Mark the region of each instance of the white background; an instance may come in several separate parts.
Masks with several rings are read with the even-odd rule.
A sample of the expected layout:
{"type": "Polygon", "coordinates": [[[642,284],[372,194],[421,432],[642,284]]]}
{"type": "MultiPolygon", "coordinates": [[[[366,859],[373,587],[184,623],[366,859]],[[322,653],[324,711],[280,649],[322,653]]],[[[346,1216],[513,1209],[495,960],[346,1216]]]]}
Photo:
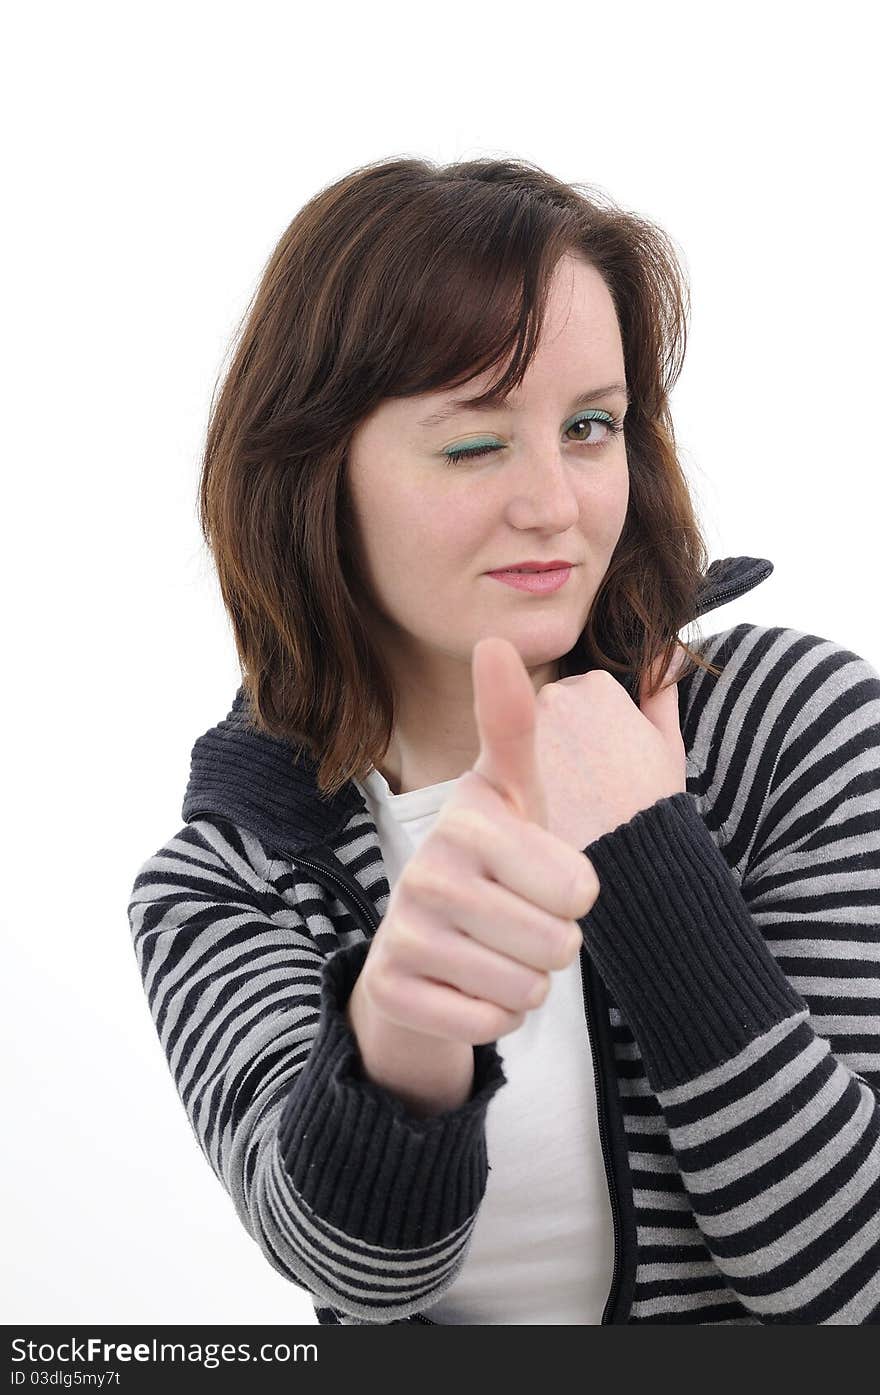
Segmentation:
{"type": "Polygon", "coordinates": [[[867,3],[485,5],[322,7],[177,3],[30,5],[6,21],[0,88],[5,139],[3,574],[3,1059],[6,1072],[3,1321],[27,1323],[314,1323],[310,1298],[269,1267],[199,1151],[154,1032],[130,942],[126,906],[136,869],[178,829],[193,740],[227,713],[240,679],[230,630],[196,521],[196,481],[210,399],[233,334],[271,249],[299,207],[319,189],[365,161],[402,154],[442,162],[485,155],[525,157],[564,179],[601,185],[617,202],[661,224],[680,247],[693,296],[688,353],[674,400],[677,437],[712,554],[769,557],[776,571],[751,594],[706,617],[705,634],[741,621],[786,625],[839,641],[880,665],[877,595],[877,176],[876,52],[867,3]]]}

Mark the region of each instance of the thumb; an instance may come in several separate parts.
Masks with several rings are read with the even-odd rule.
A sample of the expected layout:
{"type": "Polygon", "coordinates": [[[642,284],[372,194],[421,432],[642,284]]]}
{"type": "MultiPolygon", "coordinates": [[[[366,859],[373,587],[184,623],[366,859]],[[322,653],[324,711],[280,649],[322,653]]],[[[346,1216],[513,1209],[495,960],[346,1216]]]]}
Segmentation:
{"type": "Polygon", "coordinates": [[[472,677],[475,713],[481,751],[472,769],[497,790],[520,816],[547,828],[547,811],[543,785],[538,768],[535,746],[536,701],[532,681],[515,646],[502,637],[488,637],[478,641],[472,652],[472,677]]]}
{"type": "Polygon", "coordinates": [[[669,737],[681,739],[677,681],[687,664],[687,656],[679,651],[673,658],[665,675],[662,668],[662,655],[643,674],[640,686],[639,710],[655,727],[669,737]],[[651,697],[646,696],[650,681],[654,681],[661,673],[664,685],[651,697]]]}

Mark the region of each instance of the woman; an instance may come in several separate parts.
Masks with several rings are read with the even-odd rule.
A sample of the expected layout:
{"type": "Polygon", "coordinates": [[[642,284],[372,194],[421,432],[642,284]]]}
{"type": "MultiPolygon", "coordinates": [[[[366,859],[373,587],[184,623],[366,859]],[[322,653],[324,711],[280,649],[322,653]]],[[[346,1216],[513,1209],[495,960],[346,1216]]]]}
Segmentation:
{"type": "Polygon", "coordinates": [[[866,660],[825,638],[743,623],[687,648],[677,632],[770,574],[763,558],[708,562],[676,453],[668,399],[685,347],[687,289],[669,239],[653,224],[523,162],[479,160],[438,169],[416,159],[368,165],[321,192],[295,218],[269,261],[208,429],[200,513],[233,627],[244,679],[227,716],[195,742],[181,828],[137,873],[128,915],[148,1001],[177,1089],[208,1160],[270,1264],[312,1295],[319,1323],[866,1323],[880,1315],[880,1005],[877,1000],[880,839],[880,677],[866,660]]]}

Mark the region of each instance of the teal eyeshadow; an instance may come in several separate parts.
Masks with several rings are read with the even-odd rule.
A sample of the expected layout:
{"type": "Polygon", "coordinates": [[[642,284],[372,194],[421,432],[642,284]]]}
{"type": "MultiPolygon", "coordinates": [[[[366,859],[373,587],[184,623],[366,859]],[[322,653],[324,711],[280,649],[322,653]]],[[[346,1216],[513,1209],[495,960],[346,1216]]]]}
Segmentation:
{"type": "Polygon", "coordinates": [[[464,447],[476,447],[484,445],[496,444],[497,438],[486,436],[487,437],[468,438],[463,442],[449,449],[454,450],[464,447]]]}
{"type": "MultiPolygon", "coordinates": [[[[496,443],[497,438],[489,436],[469,438],[447,449],[446,453],[469,448],[476,448],[483,445],[490,445],[496,443]]],[[[581,420],[603,419],[612,420],[611,415],[605,412],[597,411],[593,413],[579,414],[566,424],[565,430],[581,420]]]]}

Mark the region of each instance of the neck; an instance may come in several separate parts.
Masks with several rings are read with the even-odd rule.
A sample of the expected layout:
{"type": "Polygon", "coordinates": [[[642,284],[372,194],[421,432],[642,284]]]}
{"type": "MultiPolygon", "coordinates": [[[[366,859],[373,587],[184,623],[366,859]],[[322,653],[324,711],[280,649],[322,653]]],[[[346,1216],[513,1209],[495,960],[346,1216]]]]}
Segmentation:
{"type": "MultiPolygon", "coordinates": [[[[397,687],[397,716],[393,736],[378,768],[394,794],[401,794],[457,778],[473,767],[479,755],[480,745],[474,712],[473,695],[469,674],[466,688],[443,692],[408,673],[397,687]]],[[[529,670],[536,694],[546,683],[555,682],[559,676],[559,660],[529,670]]]]}

